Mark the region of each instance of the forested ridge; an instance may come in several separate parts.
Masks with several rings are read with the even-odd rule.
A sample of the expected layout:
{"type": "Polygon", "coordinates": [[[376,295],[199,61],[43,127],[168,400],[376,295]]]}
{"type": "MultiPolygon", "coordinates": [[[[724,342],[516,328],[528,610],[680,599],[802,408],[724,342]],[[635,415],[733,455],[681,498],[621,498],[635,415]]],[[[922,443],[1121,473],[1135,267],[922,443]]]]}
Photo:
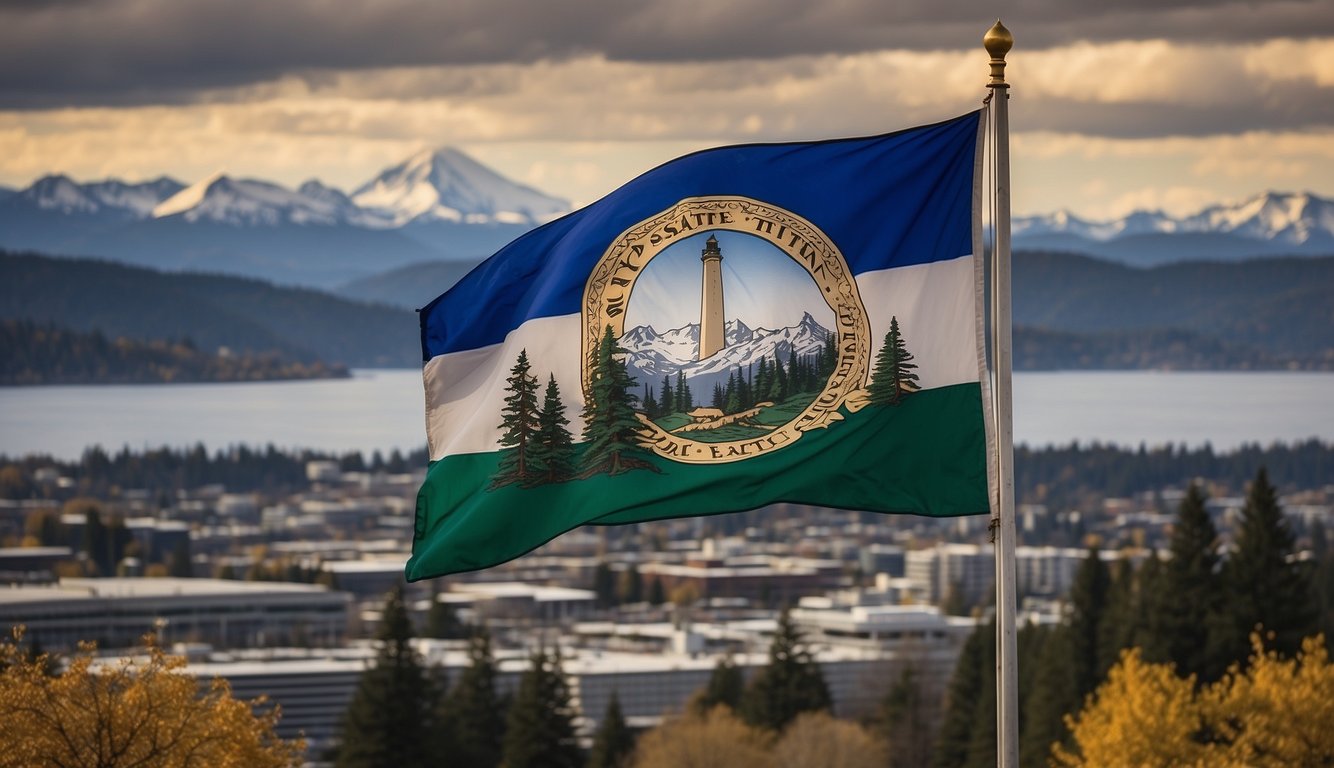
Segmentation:
{"type": "Polygon", "coordinates": [[[0,320],[0,346],[6,353],[0,360],[0,385],[226,382],[346,377],[350,374],[346,366],[315,361],[289,360],[276,354],[232,353],[226,350],[211,352],[200,350],[190,339],[141,341],[124,337],[110,338],[100,332],[83,333],[23,320],[0,320]]]}

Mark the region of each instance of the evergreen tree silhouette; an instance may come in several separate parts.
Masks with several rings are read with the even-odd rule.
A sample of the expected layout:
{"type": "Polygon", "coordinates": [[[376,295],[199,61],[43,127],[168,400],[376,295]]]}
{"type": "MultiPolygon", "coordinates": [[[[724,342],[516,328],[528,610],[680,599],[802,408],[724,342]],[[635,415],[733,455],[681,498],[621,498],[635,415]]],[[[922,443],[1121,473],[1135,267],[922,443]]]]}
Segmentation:
{"type": "Polygon", "coordinates": [[[917,368],[912,354],[908,352],[895,316],[891,318],[891,325],[876,359],[869,388],[870,399],[873,404],[886,405],[897,405],[905,395],[917,389],[918,376],[912,371],[917,368]]]}
{"type": "Polygon", "coordinates": [[[634,746],[634,738],[625,721],[621,708],[617,691],[613,690],[604,715],[595,735],[588,763],[588,768],[621,768],[629,764],[629,758],[634,746]]]}
{"type": "Polygon", "coordinates": [[[1314,632],[1318,623],[1313,608],[1310,578],[1307,564],[1295,559],[1295,537],[1278,503],[1276,491],[1263,467],[1258,472],[1247,496],[1234,551],[1223,567],[1224,611],[1220,634],[1226,657],[1243,665],[1247,663],[1250,633],[1258,627],[1275,636],[1265,643],[1266,648],[1290,657],[1299,649],[1302,638],[1314,632]]]}
{"type": "Polygon", "coordinates": [[[705,715],[716,706],[724,705],[734,710],[739,709],[745,689],[745,681],[741,669],[735,664],[730,656],[726,656],[717,662],[706,686],[695,693],[689,702],[688,707],[691,712],[701,716],[705,715]]]}
{"type": "Polygon", "coordinates": [[[439,752],[450,756],[449,764],[461,768],[493,768],[500,763],[506,723],[505,703],[496,692],[497,665],[492,654],[489,634],[484,627],[477,627],[470,639],[468,651],[469,666],[461,672],[458,680],[441,704],[440,717],[444,724],[450,752],[439,752]]]}
{"type": "Polygon", "coordinates": [[[559,650],[549,654],[543,649],[531,656],[531,667],[522,677],[509,713],[503,745],[503,764],[508,768],[578,768],[582,763],[574,727],[574,711],[567,682],[559,661],[559,650]]]}
{"type": "Polygon", "coordinates": [[[380,646],[374,665],[363,673],[345,715],[341,743],[335,764],[340,768],[379,768],[387,766],[421,766],[429,763],[436,689],[411,645],[413,633],[401,590],[397,589],[385,601],[381,625],[377,635],[380,646]]]}
{"type": "Polygon", "coordinates": [[[583,437],[587,447],[583,456],[583,476],[600,473],[619,474],[630,469],[653,466],[638,455],[644,453],[638,444],[638,432],[641,426],[634,407],[636,398],[630,393],[636,382],[628,373],[625,364],[616,357],[623,352],[618,346],[610,324],[595,349],[590,394],[586,401],[583,414],[585,423],[583,437]]]}
{"type": "Polygon", "coordinates": [[[1211,631],[1217,629],[1220,588],[1218,568],[1220,563],[1218,535],[1205,506],[1206,498],[1198,486],[1192,483],[1178,509],[1170,543],[1171,556],[1163,565],[1153,612],[1149,617],[1149,629],[1154,641],[1144,648],[1144,661],[1174,664],[1180,676],[1195,674],[1198,682],[1213,682],[1221,677],[1231,660],[1218,655],[1210,640],[1211,631]]]}
{"type": "Polygon", "coordinates": [[[683,372],[678,372],[676,387],[676,400],[677,410],[683,413],[687,413],[693,409],[693,395],[687,383],[683,372]]]}
{"type": "Polygon", "coordinates": [[[528,483],[536,473],[531,463],[533,440],[538,431],[537,378],[530,373],[530,366],[525,349],[520,352],[507,380],[507,394],[502,412],[502,422],[499,426],[503,433],[499,444],[506,449],[502,453],[497,472],[492,481],[492,488],[515,483],[528,483]]]}
{"type": "Polygon", "coordinates": [[[660,390],[660,398],[659,407],[662,415],[666,416],[677,412],[683,410],[677,406],[673,393],[674,391],[669,376],[665,375],[664,376],[660,390]]]}
{"type": "Polygon", "coordinates": [[[819,666],[802,640],[802,635],[793,622],[789,612],[785,610],[780,616],[778,626],[770,646],[768,665],[757,672],[743,694],[740,707],[743,718],[752,725],[779,732],[802,712],[830,709],[831,701],[829,691],[819,666]]]}
{"type": "Polygon", "coordinates": [[[553,373],[549,378],[541,408],[537,414],[538,429],[532,449],[532,457],[536,470],[532,483],[558,483],[569,479],[574,475],[575,461],[572,436],[567,427],[569,421],[565,416],[565,407],[561,399],[558,385],[553,373]]]}
{"type": "Polygon", "coordinates": [[[645,384],[644,389],[644,394],[641,403],[644,414],[650,419],[655,419],[659,417],[658,406],[652,389],[649,385],[645,384]]]}

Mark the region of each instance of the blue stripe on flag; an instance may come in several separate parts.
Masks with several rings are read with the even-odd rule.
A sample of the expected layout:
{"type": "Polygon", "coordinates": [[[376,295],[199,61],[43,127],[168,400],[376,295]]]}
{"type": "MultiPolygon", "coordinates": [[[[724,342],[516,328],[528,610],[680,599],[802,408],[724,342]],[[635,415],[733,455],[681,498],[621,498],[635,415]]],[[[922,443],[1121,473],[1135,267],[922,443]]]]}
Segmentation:
{"type": "Polygon", "coordinates": [[[711,195],[745,196],[778,206],[812,221],[840,248],[854,274],[955,258],[972,253],[972,191],[978,111],[949,121],[875,137],[800,143],[739,145],[706,150],[679,158],[649,171],[595,203],[530,232],[506,246],[421,311],[423,358],[497,344],[526,321],[580,312],[585,283],[592,268],[615,238],[632,226],[688,198],[711,195]]]}

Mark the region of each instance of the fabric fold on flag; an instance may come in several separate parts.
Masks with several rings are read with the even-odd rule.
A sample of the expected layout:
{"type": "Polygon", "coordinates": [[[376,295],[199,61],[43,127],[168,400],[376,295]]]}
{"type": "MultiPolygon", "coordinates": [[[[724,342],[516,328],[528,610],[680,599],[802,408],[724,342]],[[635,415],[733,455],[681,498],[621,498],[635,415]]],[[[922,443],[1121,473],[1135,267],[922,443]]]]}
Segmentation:
{"type": "Polygon", "coordinates": [[[875,137],[726,147],[693,153],[647,172],[601,200],[514,240],[420,312],[430,467],[417,499],[413,551],[406,574],[410,581],[491,566],[513,559],[574,528],[750,510],[781,502],[888,513],[948,516],[988,513],[988,453],[980,308],[981,256],[975,252],[980,112],[944,122],[875,137]]]}

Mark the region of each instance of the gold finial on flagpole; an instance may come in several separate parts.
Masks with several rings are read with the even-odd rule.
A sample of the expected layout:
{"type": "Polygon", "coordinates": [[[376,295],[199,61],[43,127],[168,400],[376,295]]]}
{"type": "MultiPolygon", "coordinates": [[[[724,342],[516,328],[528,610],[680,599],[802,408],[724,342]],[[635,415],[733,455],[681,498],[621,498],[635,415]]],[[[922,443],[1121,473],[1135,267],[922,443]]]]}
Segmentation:
{"type": "Polygon", "coordinates": [[[998,18],[997,22],[988,30],[983,39],[984,48],[990,54],[991,77],[987,87],[1006,87],[1004,72],[1006,66],[1005,57],[1014,45],[1014,37],[998,18]]]}

